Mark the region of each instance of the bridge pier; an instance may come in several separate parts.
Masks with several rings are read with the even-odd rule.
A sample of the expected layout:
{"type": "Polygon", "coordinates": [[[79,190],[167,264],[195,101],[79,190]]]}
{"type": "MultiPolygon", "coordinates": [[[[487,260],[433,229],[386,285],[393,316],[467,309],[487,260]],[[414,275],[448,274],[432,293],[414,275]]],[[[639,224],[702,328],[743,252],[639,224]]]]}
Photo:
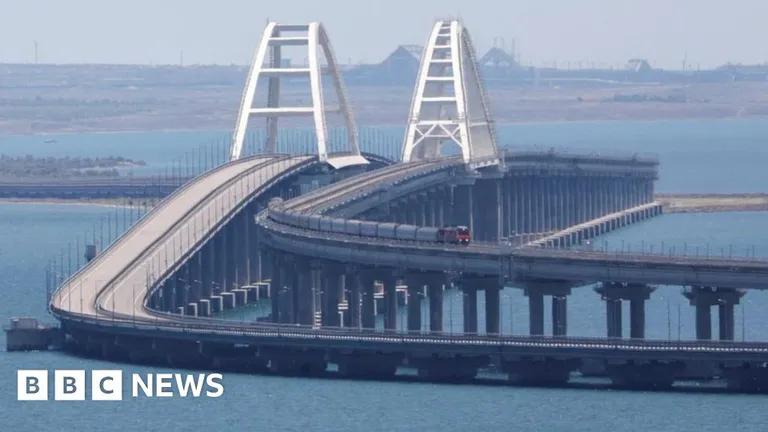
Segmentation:
{"type": "Polygon", "coordinates": [[[335,263],[327,262],[323,264],[321,294],[323,301],[322,322],[323,326],[338,327],[341,325],[338,307],[341,295],[341,287],[342,283],[341,278],[344,271],[342,265],[335,263]]]}
{"type": "Polygon", "coordinates": [[[463,293],[464,333],[477,333],[477,290],[483,290],[485,297],[485,312],[486,334],[491,335],[498,335],[500,332],[500,292],[501,286],[498,276],[468,275],[463,275],[458,283],[462,286],[463,293]]]}
{"type": "Polygon", "coordinates": [[[421,301],[424,285],[424,276],[419,273],[408,273],[405,278],[405,282],[407,286],[407,331],[421,331],[421,301]]]}
{"type": "Polygon", "coordinates": [[[361,327],[368,329],[374,329],[375,327],[376,311],[374,293],[374,284],[376,278],[372,272],[368,271],[363,271],[359,276],[359,281],[361,284],[361,327]]]}
{"type": "Polygon", "coordinates": [[[478,330],[477,303],[477,287],[462,281],[461,286],[463,302],[463,333],[476,334],[478,330]]]}
{"type": "Polygon", "coordinates": [[[651,293],[656,289],[644,284],[625,283],[615,282],[603,282],[600,286],[596,287],[595,291],[600,294],[606,305],[607,336],[617,338],[623,337],[622,325],[622,300],[626,300],[630,302],[630,337],[634,339],[641,339],[645,337],[645,301],[649,299],[651,293]]]}
{"type": "Polygon", "coordinates": [[[384,321],[384,327],[388,330],[397,330],[397,318],[398,304],[396,287],[397,283],[395,276],[390,272],[389,272],[383,276],[382,280],[384,287],[385,314],[384,321]]]}
{"type": "Polygon", "coordinates": [[[734,308],[744,294],[743,290],[728,288],[693,286],[689,290],[684,292],[684,296],[689,299],[690,304],[696,308],[696,338],[700,340],[707,340],[712,339],[711,328],[711,306],[717,305],[719,310],[719,336],[720,340],[734,340],[734,308]]]}
{"type": "Polygon", "coordinates": [[[296,257],[295,261],[296,299],[297,303],[296,312],[296,318],[295,322],[302,325],[312,325],[314,322],[315,302],[314,287],[314,280],[311,266],[309,260],[301,257],[296,257]]]}
{"type": "Polygon", "coordinates": [[[548,295],[552,297],[552,336],[563,336],[567,335],[567,297],[571,292],[572,282],[556,280],[528,280],[523,282],[524,293],[529,299],[529,333],[532,335],[544,335],[544,296],[548,295]]]}
{"type": "Polygon", "coordinates": [[[360,269],[356,266],[347,266],[345,274],[345,284],[347,304],[348,306],[345,322],[345,326],[353,328],[361,328],[361,297],[362,283],[360,276],[360,269]]]}
{"type": "Polygon", "coordinates": [[[443,329],[443,303],[444,285],[443,280],[436,278],[429,281],[427,285],[429,304],[429,311],[430,331],[437,332],[441,332],[443,329]]]}

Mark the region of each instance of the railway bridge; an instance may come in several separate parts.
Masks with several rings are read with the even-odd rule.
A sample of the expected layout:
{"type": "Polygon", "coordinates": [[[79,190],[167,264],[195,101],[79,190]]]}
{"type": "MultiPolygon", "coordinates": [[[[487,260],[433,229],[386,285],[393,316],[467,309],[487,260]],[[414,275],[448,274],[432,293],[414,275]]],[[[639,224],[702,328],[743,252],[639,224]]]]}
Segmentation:
{"type": "Polygon", "coordinates": [[[104,357],[187,366],[388,379],[408,368],[424,379],[443,381],[473,380],[482,369],[515,382],[564,385],[576,374],[606,376],[613,385],[635,388],[668,388],[681,380],[722,378],[734,389],[765,391],[768,384],[768,342],[734,342],[734,308],[747,290],[767,288],[768,262],[601,253],[566,249],[609,231],[658,215],[661,208],[652,197],[659,163],[650,157],[499,150],[468,33],[457,20],[437,22],[425,49],[400,163],[360,152],[353,119],[349,111],[326,34],[320,25],[269,25],[255,55],[233,139],[232,160],[185,183],[77,272],[61,282],[49,305],[75,350],[104,357]],[[658,341],[645,339],[645,303],[657,284],[680,285],[696,311],[697,341],[658,341]],[[316,128],[316,155],[244,154],[243,139],[251,117],[266,118],[268,151],[277,148],[275,129],[279,118],[308,116],[316,128]],[[606,338],[568,337],[568,296],[575,288],[594,285],[606,306],[606,338]],[[529,305],[529,335],[504,335],[500,328],[500,292],[504,289],[523,289],[529,305]],[[323,72],[330,75],[348,134],[341,148],[328,139],[323,91],[323,72]],[[313,97],[310,106],[280,107],[280,80],[303,75],[313,97]],[[452,287],[462,290],[463,332],[444,329],[444,291],[452,287]],[[298,45],[309,49],[309,69],[285,67],[280,60],[281,47],[298,45]],[[468,246],[446,242],[436,235],[441,227],[467,225],[475,238],[468,246]],[[266,306],[259,319],[227,320],[227,311],[255,303],[266,306]],[[552,335],[544,335],[544,297],[552,297],[552,335]],[[622,300],[630,303],[630,334],[622,331],[622,300]],[[267,104],[254,106],[259,82],[266,80],[267,104]],[[712,306],[718,306],[719,340],[712,340],[712,306]],[[397,314],[403,308],[408,321],[398,326],[397,314]],[[324,54],[328,68],[319,67],[318,54],[324,54]],[[477,328],[482,315],[485,329],[477,328]]]}

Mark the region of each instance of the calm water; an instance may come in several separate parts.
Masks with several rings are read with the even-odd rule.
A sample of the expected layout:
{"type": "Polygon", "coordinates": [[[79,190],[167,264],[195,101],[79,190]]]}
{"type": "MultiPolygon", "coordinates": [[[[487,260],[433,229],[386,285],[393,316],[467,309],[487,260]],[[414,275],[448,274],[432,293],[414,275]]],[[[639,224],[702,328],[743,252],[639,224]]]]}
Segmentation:
{"type": "MultiPolygon", "coordinates": [[[[660,176],[656,189],[663,192],[768,192],[768,119],[729,119],[725,120],[687,120],[640,122],[581,122],[498,125],[499,144],[506,147],[547,149],[552,148],[611,153],[649,153],[657,155],[661,161],[660,176]]],[[[219,160],[225,155],[228,131],[190,131],[111,133],[61,134],[30,136],[0,136],[0,154],[70,156],[104,156],[117,155],[144,160],[149,164],[147,168],[134,170],[136,174],[167,169],[179,163],[194,165],[205,163],[206,157],[219,160]],[[57,140],[53,144],[43,142],[51,139],[57,140]]],[[[390,156],[398,154],[403,132],[401,127],[361,127],[361,145],[364,150],[371,150],[390,156]]],[[[293,133],[289,137],[298,141],[305,141],[305,133],[293,133]]]]}
{"type": "MultiPolygon", "coordinates": [[[[225,395],[218,399],[139,399],[122,402],[23,403],[15,401],[15,375],[17,368],[72,369],[122,368],[124,373],[157,371],[149,368],[82,359],[59,353],[0,353],[0,430],[50,430],[54,424],[83,431],[134,430],[186,430],[215,427],[226,430],[313,430],[346,431],[368,430],[461,431],[512,429],[538,431],[608,431],[685,430],[718,431],[726,429],[765,431],[767,397],[759,396],[546,389],[329,380],[224,374],[225,395]]],[[[658,152],[663,166],[659,189],[673,191],[766,191],[768,152],[761,143],[768,137],[768,121],[689,122],[536,124],[502,127],[505,142],[529,146],[560,146],[564,143],[580,148],[658,152]]],[[[80,205],[0,204],[0,290],[4,294],[0,309],[2,323],[13,315],[29,315],[47,319],[42,268],[74,239],[75,233],[82,236],[114,209],[80,205]]],[[[605,236],[596,246],[618,249],[662,248],[693,253],[729,254],[768,256],[768,213],[746,212],[721,214],[666,215],[605,236]]],[[[160,133],[62,135],[54,149],[42,144],[42,137],[0,137],[1,152],[83,155],[100,148],[102,155],[119,154],[163,165],[185,150],[220,134],[170,132],[160,133]]],[[[692,310],[682,298],[679,287],[659,287],[648,304],[648,337],[691,338],[693,330],[692,310]]],[[[569,296],[569,334],[595,336],[604,335],[604,306],[591,287],[582,287],[569,296]]],[[[742,339],[742,325],[748,339],[768,340],[768,321],[761,316],[768,303],[765,293],[749,292],[737,309],[737,338],[742,339]]],[[[519,290],[507,287],[502,293],[504,333],[527,333],[527,307],[519,290]]],[[[460,297],[449,291],[446,302],[446,325],[460,326],[460,297]]]]}

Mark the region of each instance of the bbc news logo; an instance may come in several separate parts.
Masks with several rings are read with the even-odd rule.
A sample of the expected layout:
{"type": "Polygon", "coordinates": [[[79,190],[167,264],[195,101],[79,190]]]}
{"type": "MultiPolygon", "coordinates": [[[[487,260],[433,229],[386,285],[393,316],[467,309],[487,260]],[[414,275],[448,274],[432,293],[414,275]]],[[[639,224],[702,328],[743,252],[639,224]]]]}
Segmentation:
{"type": "MultiPolygon", "coordinates": [[[[123,370],[91,370],[90,375],[90,387],[87,386],[86,370],[54,370],[52,383],[49,387],[49,370],[17,370],[17,399],[23,401],[49,400],[50,390],[53,389],[53,401],[86,401],[86,388],[90,389],[89,398],[95,401],[119,401],[124,399],[123,370]]],[[[149,398],[192,397],[196,398],[201,397],[218,398],[224,394],[223,375],[218,373],[207,374],[151,373],[147,374],[131,373],[130,378],[130,397],[135,398],[144,397],[149,398]]]]}

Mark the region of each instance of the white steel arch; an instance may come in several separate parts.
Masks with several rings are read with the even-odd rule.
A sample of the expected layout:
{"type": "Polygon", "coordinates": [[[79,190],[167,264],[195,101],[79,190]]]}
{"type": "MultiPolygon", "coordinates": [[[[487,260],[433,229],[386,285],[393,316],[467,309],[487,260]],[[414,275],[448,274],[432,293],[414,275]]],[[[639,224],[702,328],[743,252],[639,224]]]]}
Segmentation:
{"type": "Polygon", "coordinates": [[[276,152],[278,121],[280,117],[308,116],[313,119],[317,148],[317,154],[320,160],[328,163],[337,168],[344,166],[369,163],[360,154],[357,128],[348,104],[335,57],[323,26],[318,22],[296,25],[280,24],[271,21],[265,29],[261,40],[256,50],[246,83],[232,140],[230,159],[235,160],[243,157],[244,141],[249,122],[252,117],[261,117],[266,119],[267,139],[265,145],[265,152],[272,153],[276,152]],[[338,111],[343,117],[347,133],[347,149],[339,153],[329,153],[326,115],[329,111],[324,104],[322,84],[323,70],[320,60],[321,49],[324,56],[329,74],[338,100],[338,111]],[[311,106],[280,106],[280,80],[291,76],[303,76],[307,78],[310,86],[311,106]],[[283,46],[305,46],[307,50],[307,67],[283,66],[282,51],[283,46]],[[265,107],[259,108],[254,107],[254,101],[259,80],[268,78],[267,102],[265,107]]]}
{"type": "Polygon", "coordinates": [[[451,142],[459,146],[464,161],[475,166],[499,164],[495,133],[484,89],[480,77],[474,51],[468,32],[458,20],[444,20],[435,23],[422,55],[418,78],[414,92],[409,119],[404,141],[402,158],[404,162],[441,157],[442,144],[451,142]]]}

